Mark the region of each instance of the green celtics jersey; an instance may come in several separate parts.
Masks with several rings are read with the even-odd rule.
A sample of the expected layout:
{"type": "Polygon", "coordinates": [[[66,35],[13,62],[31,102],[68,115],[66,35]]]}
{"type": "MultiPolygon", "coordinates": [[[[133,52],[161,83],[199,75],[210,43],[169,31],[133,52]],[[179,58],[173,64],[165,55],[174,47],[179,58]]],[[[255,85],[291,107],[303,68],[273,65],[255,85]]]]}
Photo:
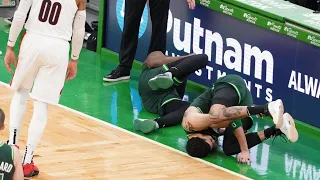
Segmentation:
{"type": "Polygon", "coordinates": [[[224,88],[230,85],[235,89],[239,97],[239,101],[238,105],[242,105],[240,104],[244,101],[248,101],[246,99],[247,97],[245,96],[251,96],[247,98],[249,98],[252,99],[251,94],[247,88],[243,78],[237,75],[232,74],[228,75],[227,75],[216,80],[213,84],[214,92],[218,91],[219,89],[224,88]]]}
{"type": "Polygon", "coordinates": [[[218,90],[223,88],[232,86],[236,91],[237,92],[239,101],[237,105],[244,106],[251,106],[253,103],[252,96],[249,90],[248,90],[244,81],[241,76],[230,74],[232,75],[227,75],[218,79],[213,83],[213,87],[208,89],[195,99],[191,104],[191,106],[193,106],[203,113],[209,113],[210,108],[212,105],[212,100],[215,94],[218,90]]]}
{"type": "Polygon", "coordinates": [[[14,154],[14,149],[10,146],[5,143],[0,141],[0,180],[12,180],[12,179],[14,172],[15,168],[14,167],[14,160],[13,162],[14,154]]]}

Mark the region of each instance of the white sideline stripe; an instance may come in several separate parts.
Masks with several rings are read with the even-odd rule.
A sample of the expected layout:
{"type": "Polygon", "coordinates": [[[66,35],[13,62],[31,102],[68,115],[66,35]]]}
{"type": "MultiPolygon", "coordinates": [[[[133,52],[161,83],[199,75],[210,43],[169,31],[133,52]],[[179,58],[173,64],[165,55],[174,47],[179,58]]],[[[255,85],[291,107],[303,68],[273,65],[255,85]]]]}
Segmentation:
{"type": "MultiPolygon", "coordinates": [[[[119,127],[104,121],[94,117],[81,112],[70,108],[60,104],[57,105],[57,106],[64,109],[80,115],[97,122],[116,129],[125,133],[129,134],[147,141],[175,152],[185,156],[201,162],[205,164],[213,167],[239,177],[248,180],[252,180],[252,179],[222,167],[211,163],[204,160],[198,158],[194,158],[183,152],[168,146],[139,135],[122,128],[119,127]]],[[[0,85],[10,88],[10,86],[9,85],[5,83],[0,81],[0,85]]]]}

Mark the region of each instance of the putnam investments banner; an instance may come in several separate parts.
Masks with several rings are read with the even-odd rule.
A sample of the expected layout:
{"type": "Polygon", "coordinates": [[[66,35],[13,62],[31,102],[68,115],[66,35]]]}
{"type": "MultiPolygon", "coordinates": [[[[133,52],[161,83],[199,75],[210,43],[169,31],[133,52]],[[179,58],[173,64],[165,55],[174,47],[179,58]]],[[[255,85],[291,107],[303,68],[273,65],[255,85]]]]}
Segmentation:
{"type": "MultiPolygon", "coordinates": [[[[173,56],[195,53],[199,54],[204,53],[208,55],[210,61],[207,67],[192,74],[190,79],[204,85],[209,86],[219,77],[230,73],[241,75],[245,80],[249,89],[252,92],[255,104],[262,104],[279,98],[283,99],[285,106],[285,111],[291,113],[295,118],[318,127],[320,127],[320,121],[315,114],[320,106],[319,96],[320,98],[320,75],[319,71],[320,67],[320,49],[314,45],[305,43],[283,33],[290,31],[294,36],[295,30],[293,27],[285,26],[281,23],[260,16],[256,16],[249,12],[245,12],[237,19],[230,16],[236,13],[241,13],[231,6],[227,6],[220,4],[217,8],[219,12],[198,5],[194,11],[188,9],[187,5],[184,0],[171,1],[168,23],[167,34],[167,54],[173,56]]],[[[106,42],[105,47],[111,50],[118,52],[119,51],[123,22],[123,12],[124,5],[123,0],[109,0],[107,6],[106,29],[105,34],[106,42]]],[[[146,58],[151,32],[151,23],[148,14],[148,8],[146,7],[141,21],[139,37],[139,42],[136,59],[142,61],[146,58]]],[[[309,36],[310,41],[314,37],[309,36]]]]}

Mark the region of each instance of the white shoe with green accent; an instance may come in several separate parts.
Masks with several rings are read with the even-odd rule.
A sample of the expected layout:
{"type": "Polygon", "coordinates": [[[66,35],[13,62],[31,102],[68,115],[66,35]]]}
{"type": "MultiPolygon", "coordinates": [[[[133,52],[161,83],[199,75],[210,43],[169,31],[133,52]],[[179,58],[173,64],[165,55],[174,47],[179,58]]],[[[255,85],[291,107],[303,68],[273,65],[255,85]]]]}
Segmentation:
{"type": "Polygon", "coordinates": [[[153,120],[149,119],[141,119],[139,118],[134,120],[134,130],[138,131],[142,131],[141,132],[146,134],[151,132],[157,129],[156,124],[157,123],[153,120]]]}
{"type": "Polygon", "coordinates": [[[163,89],[167,89],[171,87],[174,83],[172,77],[172,73],[170,72],[165,72],[167,73],[159,74],[157,75],[148,81],[148,83],[151,89],[154,90],[163,89]]]}

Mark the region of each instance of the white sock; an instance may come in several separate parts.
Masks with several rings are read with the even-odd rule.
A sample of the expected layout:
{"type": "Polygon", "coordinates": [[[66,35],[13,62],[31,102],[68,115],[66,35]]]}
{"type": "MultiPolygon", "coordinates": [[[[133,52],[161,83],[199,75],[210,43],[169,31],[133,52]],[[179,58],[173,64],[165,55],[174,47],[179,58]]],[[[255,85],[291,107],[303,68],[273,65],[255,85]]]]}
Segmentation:
{"type": "Polygon", "coordinates": [[[24,164],[32,163],[31,162],[33,158],[33,153],[38,145],[39,142],[45,129],[47,122],[47,104],[43,102],[37,101],[35,99],[34,104],[34,111],[29,128],[28,135],[27,145],[23,161],[23,165],[24,164]]]}
{"type": "Polygon", "coordinates": [[[18,146],[19,134],[22,122],[26,109],[27,99],[28,101],[29,90],[25,89],[18,89],[15,93],[12,99],[10,107],[10,118],[9,143],[7,144],[12,145],[14,144],[18,146]]]}

